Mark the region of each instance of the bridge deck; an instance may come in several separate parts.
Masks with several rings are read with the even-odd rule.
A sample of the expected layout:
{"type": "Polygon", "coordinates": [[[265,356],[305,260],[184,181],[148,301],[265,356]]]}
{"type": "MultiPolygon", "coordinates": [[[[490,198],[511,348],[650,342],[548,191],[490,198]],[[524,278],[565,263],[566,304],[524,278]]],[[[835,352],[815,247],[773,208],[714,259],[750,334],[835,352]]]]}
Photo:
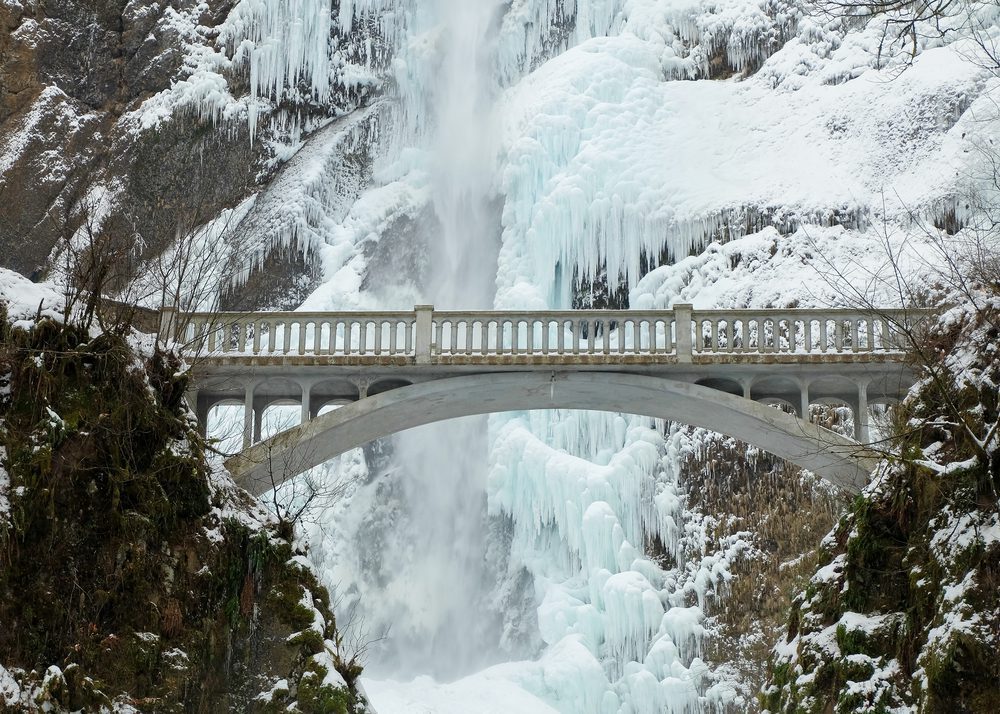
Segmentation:
{"type": "Polygon", "coordinates": [[[778,403],[806,418],[812,403],[833,401],[849,405],[856,416],[856,436],[863,444],[868,441],[868,404],[899,400],[914,382],[904,349],[912,330],[929,312],[921,310],[742,310],[698,311],[686,304],[669,311],[442,312],[420,305],[411,312],[325,313],[300,312],[179,314],[168,308],[161,312],[161,333],[179,342],[193,366],[192,399],[203,426],[213,405],[233,401],[244,404],[244,447],[260,440],[262,413],[276,403],[299,403],[302,423],[314,418],[325,405],[360,401],[406,386],[473,376],[489,381],[511,373],[551,373],[551,380],[579,373],[628,374],[685,383],[764,403],[778,403]]]}

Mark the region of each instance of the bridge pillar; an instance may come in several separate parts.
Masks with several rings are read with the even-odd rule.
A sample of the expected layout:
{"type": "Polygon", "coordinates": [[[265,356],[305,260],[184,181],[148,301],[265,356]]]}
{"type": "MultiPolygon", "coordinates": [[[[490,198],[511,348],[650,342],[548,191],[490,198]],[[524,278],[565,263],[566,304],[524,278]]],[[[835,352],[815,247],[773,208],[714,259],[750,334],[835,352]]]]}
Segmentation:
{"type": "Polygon", "coordinates": [[[191,388],[186,391],[185,398],[190,409],[194,412],[198,426],[199,433],[204,437],[207,431],[207,421],[208,411],[206,408],[203,412],[199,399],[199,393],[197,389],[191,388]]]}
{"type": "Polygon", "coordinates": [[[164,343],[168,343],[173,342],[176,338],[176,318],[177,308],[174,306],[163,306],[160,311],[159,340],[164,343]]]}
{"type": "Polygon", "coordinates": [[[300,384],[301,390],[301,402],[300,423],[303,424],[310,420],[312,412],[310,407],[311,399],[311,384],[307,383],[300,384]]]}
{"type": "Polygon", "coordinates": [[[255,397],[253,401],[253,426],[252,439],[253,443],[259,443],[262,439],[262,422],[264,413],[268,405],[266,399],[255,397]]]}
{"type": "Polygon", "coordinates": [[[871,442],[870,431],[868,401],[867,389],[868,385],[867,379],[858,383],[857,406],[857,410],[855,414],[855,439],[862,444],[867,444],[871,442]]]}
{"type": "Polygon", "coordinates": [[[254,422],[254,387],[253,383],[248,383],[245,388],[244,407],[243,444],[243,450],[247,449],[251,446],[252,442],[254,422]]]}
{"type": "Polygon", "coordinates": [[[676,353],[678,362],[683,363],[690,363],[692,360],[692,318],[693,304],[674,304],[673,309],[675,322],[676,344],[676,353]]]}
{"type": "Polygon", "coordinates": [[[810,411],[809,382],[802,380],[804,381],[800,381],[800,418],[806,421],[810,421],[810,411]]]}
{"type": "Polygon", "coordinates": [[[415,362],[419,364],[429,364],[431,360],[433,324],[433,305],[417,305],[414,309],[415,313],[414,336],[415,362]]]}

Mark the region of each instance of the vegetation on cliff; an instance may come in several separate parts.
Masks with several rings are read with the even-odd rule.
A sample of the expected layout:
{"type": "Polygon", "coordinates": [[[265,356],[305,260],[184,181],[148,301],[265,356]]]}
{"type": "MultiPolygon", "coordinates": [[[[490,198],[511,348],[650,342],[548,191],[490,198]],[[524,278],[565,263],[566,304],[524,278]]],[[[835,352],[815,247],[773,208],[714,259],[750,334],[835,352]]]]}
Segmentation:
{"type": "Polygon", "coordinates": [[[1000,576],[1000,450],[998,442],[1000,365],[1000,305],[995,298],[966,294],[966,300],[913,342],[916,367],[925,378],[896,413],[890,454],[870,485],[822,543],[820,567],[793,603],[787,634],[773,652],[769,680],[760,700],[769,712],[1000,712],[1000,600],[996,597],[1000,576]]]}
{"type": "Polygon", "coordinates": [[[0,669],[0,708],[16,711],[154,711],[158,712],[281,711],[348,713],[365,709],[354,687],[361,668],[345,651],[331,612],[329,596],[277,524],[223,474],[213,472],[206,459],[206,446],[183,402],[186,374],[176,355],[109,333],[96,334],[49,317],[12,326],[0,302],[0,669]]]}

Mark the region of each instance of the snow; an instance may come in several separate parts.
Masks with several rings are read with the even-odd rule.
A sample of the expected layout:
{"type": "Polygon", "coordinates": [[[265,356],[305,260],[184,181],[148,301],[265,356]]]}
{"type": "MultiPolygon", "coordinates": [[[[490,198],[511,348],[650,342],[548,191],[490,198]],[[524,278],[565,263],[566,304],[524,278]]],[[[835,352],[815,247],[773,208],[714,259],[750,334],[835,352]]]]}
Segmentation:
{"type": "Polygon", "coordinates": [[[56,286],[50,283],[34,283],[16,272],[0,267],[0,302],[4,305],[11,323],[17,326],[27,328],[33,324],[36,315],[62,320],[63,295],[56,286]]]}
{"type": "Polygon", "coordinates": [[[4,527],[9,523],[10,515],[10,504],[9,500],[10,486],[10,478],[4,466],[7,457],[6,448],[0,445],[0,527],[4,527]]]}
{"type": "Polygon", "coordinates": [[[379,714],[493,714],[508,714],[513,711],[522,714],[558,714],[558,710],[526,691],[516,683],[488,669],[452,683],[442,684],[427,677],[422,677],[406,682],[363,678],[362,682],[371,704],[379,714]]]}
{"type": "Polygon", "coordinates": [[[233,62],[215,43],[214,30],[200,25],[201,6],[193,4],[187,8],[180,10],[167,6],[154,29],[154,33],[177,37],[184,56],[184,63],[180,77],[167,88],[146,99],[137,107],[123,117],[123,125],[132,131],[139,132],[159,129],[163,124],[190,113],[199,119],[217,122],[236,119],[247,114],[245,102],[237,101],[230,92],[226,73],[232,70],[233,62]]]}
{"type": "Polygon", "coordinates": [[[14,678],[9,671],[0,664],[0,699],[5,705],[12,706],[18,703],[21,695],[19,686],[14,678]]]}
{"type": "Polygon", "coordinates": [[[544,302],[566,303],[573,264],[585,275],[595,275],[602,262],[632,285],[639,279],[641,256],[657,256],[663,248],[678,257],[703,248],[714,235],[739,238],[746,225],[766,218],[782,225],[822,224],[836,217],[863,226],[869,213],[884,210],[888,217],[906,216],[915,208],[943,203],[958,193],[964,158],[959,146],[973,121],[955,113],[980,92],[987,74],[962,58],[961,49],[945,47],[922,54],[911,69],[890,84],[872,69],[853,82],[830,86],[812,79],[795,91],[778,92],[757,77],[742,83],[662,82],[653,49],[633,35],[593,39],[551,60],[504,96],[505,164],[503,168],[504,222],[497,305],[514,309],[533,291],[544,302]]]}

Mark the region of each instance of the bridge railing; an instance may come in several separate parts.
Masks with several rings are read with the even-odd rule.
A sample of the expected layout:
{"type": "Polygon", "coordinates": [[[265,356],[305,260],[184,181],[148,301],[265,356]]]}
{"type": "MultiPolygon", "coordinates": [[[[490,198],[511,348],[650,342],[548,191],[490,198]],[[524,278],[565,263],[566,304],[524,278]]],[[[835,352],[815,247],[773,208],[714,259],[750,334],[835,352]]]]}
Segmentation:
{"type": "Polygon", "coordinates": [[[414,311],[322,313],[318,312],[196,313],[179,318],[168,308],[163,309],[161,325],[191,352],[199,354],[376,356],[411,359],[419,363],[439,359],[496,356],[644,356],[675,355],[681,362],[698,355],[799,353],[810,354],[900,352],[904,346],[904,331],[929,313],[922,310],[881,310],[875,313],[853,310],[794,309],[790,310],[693,310],[690,305],[676,305],[673,310],[473,312],[436,311],[430,306],[417,306],[414,311]]]}
{"type": "Polygon", "coordinates": [[[434,354],[444,356],[503,355],[532,355],[559,356],[628,354],[633,355],[673,354],[675,350],[675,315],[670,311],[582,311],[523,312],[435,312],[432,317],[431,343],[434,354]]]}
{"type": "Polygon", "coordinates": [[[415,314],[411,312],[363,313],[276,312],[257,313],[195,313],[187,316],[178,330],[176,340],[198,353],[289,355],[342,355],[414,356],[415,352],[415,314]]]}
{"type": "Polygon", "coordinates": [[[693,353],[803,353],[807,354],[897,352],[905,348],[905,331],[927,315],[927,311],[913,310],[881,310],[875,313],[850,310],[824,310],[799,309],[795,310],[729,310],[691,311],[694,330],[693,353]]]}

